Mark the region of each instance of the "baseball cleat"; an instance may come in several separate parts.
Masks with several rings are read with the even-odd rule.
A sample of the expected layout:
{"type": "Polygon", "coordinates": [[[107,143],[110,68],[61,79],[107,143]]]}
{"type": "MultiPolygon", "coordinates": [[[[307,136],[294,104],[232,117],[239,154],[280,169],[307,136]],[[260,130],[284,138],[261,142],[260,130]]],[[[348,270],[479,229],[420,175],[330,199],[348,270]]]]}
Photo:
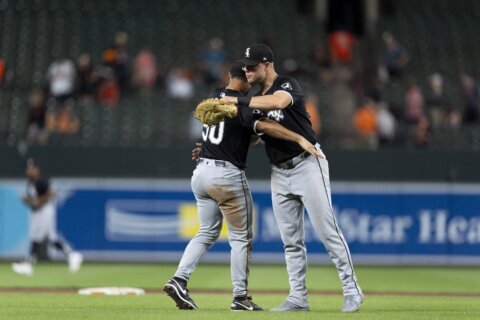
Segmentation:
{"type": "Polygon", "coordinates": [[[188,293],[189,292],[187,288],[183,286],[174,279],[170,279],[165,285],[163,290],[176,302],[177,307],[181,310],[198,310],[198,307],[188,293]]]}
{"type": "Polygon", "coordinates": [[[71,273],[75,273],[78,272],[81,266],[83,261],[83,257],[80,253],[76,252],[71,252],[68,256],[68,260],[69,270],[71,273]]]}
{"type": "Polygon", "coordinates": [[[277,307],[270,309],[271,312],[305,312],[310,311],[310,309],[308,305],[306,306],[299,306],[289,301],[285,301],[283,304],[277,307]]]}
{"type": "Polygon", "coordinates": [[[231,311],[263,311],[264,309],[253,302],[251,296],[247,296],[243,297],[235,297],[231,305],[231,311]]]}
{"type": "Polygon", "coordinates": [[[12,268],[15,273],[28,276],[32,276],[33,274],[33,267],[31,263],[27,262],[23,262],[19,263],[12,263],[12,268]]]}
{"type": "Polygon", "coordinates": [[[342,312],[346,313],[350,313],[359,311],[362,303],[364,301],[365,297],[362,293],[358,295],[348,295],[344,297],[344,306],[343,304],[342,312]]]}

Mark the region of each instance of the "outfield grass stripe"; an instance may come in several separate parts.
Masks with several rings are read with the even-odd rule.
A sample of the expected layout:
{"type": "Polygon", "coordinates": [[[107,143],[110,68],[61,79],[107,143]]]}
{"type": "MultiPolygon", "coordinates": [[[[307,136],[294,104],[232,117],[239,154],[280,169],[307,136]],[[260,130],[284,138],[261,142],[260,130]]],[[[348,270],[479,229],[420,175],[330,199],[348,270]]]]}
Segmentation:
{"type": "MultiPolygon", "coordinates": [[[[398,291],[363,291],[368,296],[389,296],[422,297],[480,297],[480,293],[468,292],[420,292],[416,291],[412,292],[398,291]]],[[[40,294],[38,293],[55,294],[76,294],[80,288],[25,288],[0,288],[0,293],[40,294]]],[[[232,293],[230,290],[217,289],[209,290],[200,289],[196,290],[195,289],[191,290],[191,294],[217,295],[228,295],[232,293]]],[[[251,290],[250,293],[254,295],[288,295],[288,291],[284,290],[251,290]]],[[[311,296],[341,296],[342,292],[333,291],[309,290],[308,293],[311,296]]],[[[165,294],[163,290],[159,289],[150,289],[145,290],[146,294],[165,294]]]]}

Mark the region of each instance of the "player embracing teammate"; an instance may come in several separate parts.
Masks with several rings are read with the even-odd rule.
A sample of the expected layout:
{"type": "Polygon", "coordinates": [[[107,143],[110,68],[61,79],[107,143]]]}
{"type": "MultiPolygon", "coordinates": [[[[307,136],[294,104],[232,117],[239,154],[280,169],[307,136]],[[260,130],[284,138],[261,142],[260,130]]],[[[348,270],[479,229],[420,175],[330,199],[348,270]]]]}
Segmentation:
{"type": "MultiPolygon", "coordinates": [[[[321,157],[311,157],[295,144],[267,136],[262,136],[271,165],[271,182],[273,210],[284,245],[285,256],[290,285],[290,292],[285,302],[270,311],[309,311],[309,305],[305,280],[307,267],[307,257],[304,239],[304,209],[306,208],[315,232],[322,242],[336,267],[342,284],[344,297],[343,312],[353,312],[358,311],[364,299],[364,295],[357,281],[348,245],[340,229],[332,207],[328,162],[323,153],[321,157]]],[[[264,44],[254,44],[245,49],[244,56],[245,73],[249,84],[256,83],[262,85],[262,91],[253,97],[241,97],[225,96],[221,101],[238,104],[239,108],[247,107],[262,111],[271,119],[288,129],[301,135],[316,147],[321,152],[320,146],[316,140],[305,105],[304,95],[301,87],[295,79],[277,74],[274,67],[274,55],[272,50],[264,44]]]]}
{"type": "MultiPolygon", "coordinates": [[[[234,298],[231,305],[231,311],[260,311],[264,309],[254,303],[248,293],[248,280],[252,243],[252,198],[248,182],[245,175],[246,159],[250,144],[258,140],[257,135],[269,135],[298,145],[301,150],[314,158],[321,155],[309,141],[298,134],[286,129],[277,123],[268,119],[261,113],[249,108],[240,108],[236,117],[221,122],[213,126],[203,125],[201,149],[197,166],[193,173],[191,184],[197,203],[200,229],[196,235],[187,245],[174,277],[165,284],[164,290],[175,302],[180,310],[195,310],[199,308],[188,293],[187,284],[200,259],[219,237],[224,217],[228,227],[228,238],[231,249],[231,276],[234,298]]],[[[212,93],[209,98],[221,98],[226,95],[242,97],[249,88],[242,63],[237,62],[231,67],[229,85],[225,88],[219,88],[212,93]]]]}

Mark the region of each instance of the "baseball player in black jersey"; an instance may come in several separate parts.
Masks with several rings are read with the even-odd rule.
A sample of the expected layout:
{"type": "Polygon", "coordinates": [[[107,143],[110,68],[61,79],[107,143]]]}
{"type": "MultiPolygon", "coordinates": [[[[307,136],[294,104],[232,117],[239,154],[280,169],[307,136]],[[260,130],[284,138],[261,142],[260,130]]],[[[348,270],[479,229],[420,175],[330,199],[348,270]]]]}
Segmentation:
{"type": "MultiPolygon", "coordinates": [[[[319,158],[311,157],[295,143],[287,142],[266,135],[261,137],[265,142],[266,151],[272,166],[271,184],[273,209],[284,245],[286,262],[291,287],[289,296],[283,304],[270,311],[309,311],[309,306],[305,281],[307,266],[307,258],[304,240],[304,209],[306,208],[315,231],[327,250],[337,269],[343,287],[344,299],[343,312],[354,312],[359,310],[364,297],[356,278],[351,257],[347,243],[339,227],[332,208],[328,163],[323,153],[319,158]]],[[[274,68],[274,54],[268,46],[261,44],[256,44],[246,48],[244,55],[244,70],[250,84],[259,83],[264,87],[256,97],[242,97],[226,96],[221,100],[243,106],[247,106],[263,112],[270,119],[299,134],[316,146],[317,150],[321,152],[320,146],[317,142],[305,106],[304,95],[301,87],[295,79],[277,74],[274,68]]]]}
{"type": "MultiPolygon", "coordinates": [[[[192,189],[196,198],[200,223],[200,230],[187,246],[174,277],[168,281],[164,287],[165,292],[175,301],[179,309],[194,310],[198,308],[186,289],[190,275],[195,269],[201,257],[214,243],[219,237],[224,217],[228,227],[228,238],[231,249],[231,275],[234,299],[231,305],[232,311],[260,311],[264,309],[254,303],[248,295],[248,278],[252,244],[252,199],[250,189],[244,172],[246,159],[253,135],[266,134],[281,138],[297,143],[314,157],[321,155],[311,143],[301,136],[264,117],[260,112],[245,107],[239,109],[237,116],[213,126],[203,125],[201,153],[191,181],[192,189]]],[[[242,96],[249,89],[241,63],[234,63],[230,71],[230,82],[226,88],[217,89],[208,98],[220,98],[226,95],[233,96],[242,96]]]]}
{"type": "Polygon", "coordinates": [[[33,275],[33,265],[37,260],[40,249],[41,243],[46,240],[48,245],[51,245],[60,250],[68,257],[69,271],[75,273],[80,269],[83,259],[81,254],[73,251],[67,243],[57,235],[56,228],[56,210],[54,201],[55,195],[48,179],[40,174],[40,168],[32,159],[28,159],[26,167],[26,174],[28,181],[26,194],[22,200],[31,210],[29,235],[30,239],[30,254],[24,262],[16,263],[12,263],[12,269],[17,273],[24,275],[33,275]]]}

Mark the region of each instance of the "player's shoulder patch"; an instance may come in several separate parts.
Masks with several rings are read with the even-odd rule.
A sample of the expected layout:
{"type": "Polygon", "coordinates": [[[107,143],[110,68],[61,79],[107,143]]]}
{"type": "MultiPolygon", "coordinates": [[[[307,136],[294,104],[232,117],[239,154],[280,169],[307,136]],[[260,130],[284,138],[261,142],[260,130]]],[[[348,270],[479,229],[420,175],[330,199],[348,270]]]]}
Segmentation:
{"type": "Polygon", "coordinates": [[[264,114],[261,110],[257,109],[253,109],[253,114],[257,116],[264,116],[264,114]]]}
{"type": "Polygon", "coordinates": [[[283,76],[278,79],[278,82],[279,86],[282,90],[289,91],[299,93],[303,92],[302,88],[296,79],[291,77],[283,76]]]}
{"type": "Polygon", "coordinates": [[[285,83],[281,84],[281,88],[285,89],[286,90],[290,90],[291,92],[292,88],[292,84],[291,86],[290,82],[283,82],[285,83]]]}
{"type": "Polygon", "coordinates": [[[286,76],[284,76],[280,75],[277,80],[277,88],[280,89],[287,91],[297,91],[298,87],[298,82],[293,78],[286,76]]]}

